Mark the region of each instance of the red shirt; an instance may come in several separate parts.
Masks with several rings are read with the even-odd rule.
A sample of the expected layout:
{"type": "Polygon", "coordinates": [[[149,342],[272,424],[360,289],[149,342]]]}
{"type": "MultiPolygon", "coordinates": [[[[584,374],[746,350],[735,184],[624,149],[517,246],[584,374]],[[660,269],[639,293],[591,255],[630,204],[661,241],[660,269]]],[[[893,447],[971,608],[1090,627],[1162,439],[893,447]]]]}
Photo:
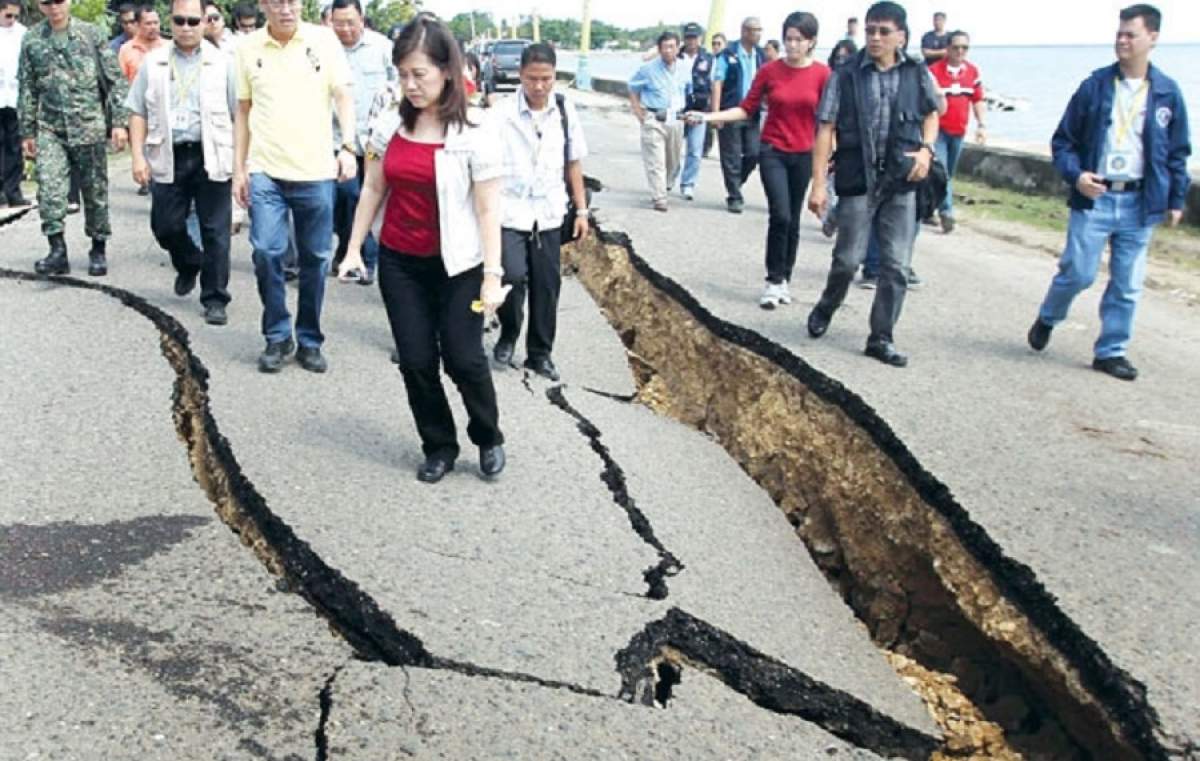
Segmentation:
{"type": "Polygon", "coordinates": [[[764,65],[757,74],[747,95],[739,106],[749,114],[757,113],[764,98],[768,111],[760,139],[781,151],[797,153],[810,152],[814,145],[817,126],[816,113],[823,89],[830,75],[830,69],[825,64],[815,61],[803,68],[789,66],[784,60],[780,59],[764,65]]]}
{"type": "Polygon", "coordinates": [[[957,72],[952,73],[944,57],[929,67],[931,74],[945,96],[947,101],[947,112],[940,117],[940,130],[952,136],[961,137],[966,134],[970,117],[971,104],[978,102],[985,96],[978,69],[971,63],[964,61],[957,72]]]}
{"type": "Polygon", "coordinates": [[[443,145],[415,142],[396,134],[389,143],[383,162],[384,175],[390,191],[385,209],[380,237],[381,244],[392,250],[413,256],[430,257],[440,255],[440,237],[434,154],[443,145]]]}

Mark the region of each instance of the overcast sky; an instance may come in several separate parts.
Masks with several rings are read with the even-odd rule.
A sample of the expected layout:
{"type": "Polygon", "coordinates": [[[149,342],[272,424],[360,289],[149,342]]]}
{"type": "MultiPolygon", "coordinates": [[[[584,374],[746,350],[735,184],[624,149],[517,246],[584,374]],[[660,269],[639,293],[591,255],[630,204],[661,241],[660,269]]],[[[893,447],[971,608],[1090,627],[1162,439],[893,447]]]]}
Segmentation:
{"type": "MultiPolygon", "coordinates": [[[[902,3],[909,12],[910,25],[918,35],[931,28],[931,15],[936,9],[948,13],[950,27],[969,30],[976,45],[1020,44],[1107,44],[1113,39],[1119,9],[1131,4],[1131,0],[914,0],[902,3]]],[[[844,20],[851,15],[862,17],[870,3],[833,0],[817,0],[804,4],[779,0],[726,0],[724,32],[734,35],[744,15],[760,15],[768,37],[777,37],[784,16],[795,10],[808,10],[817,16],[822,25],[821,46],[829,46],[844,33],[844,20]]],[[[592,0],[593,18],[624,27],[691,21],[707,24],[710,3],[706,0],[592,0]]],[[[425,0],[425,8],[446,18],[473,8],[508,17],[538,8],[543,16],[580,18],[583,0],[425,0]]],[[[1156,5],[1164,15],[1161,43],[1200,43],[1200,3],[1195,0],[1163,0],[1156,5]]]]}

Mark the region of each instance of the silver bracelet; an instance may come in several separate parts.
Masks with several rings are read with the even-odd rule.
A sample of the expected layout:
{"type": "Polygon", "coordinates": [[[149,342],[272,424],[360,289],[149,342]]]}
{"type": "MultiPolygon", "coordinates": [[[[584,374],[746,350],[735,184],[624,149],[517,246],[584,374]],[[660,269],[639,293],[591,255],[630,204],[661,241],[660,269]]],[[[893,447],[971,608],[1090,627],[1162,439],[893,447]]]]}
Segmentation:
{"type": "Polygon", "coordinates": [[[588,217],[590,212],[588,208],[577,208],[576,212],[576,216],[581,217],[588,217]]]}
{"type": "Polygon", "coordinates": [[[486,275],[494,275],[502,278],[504,275],[504,270],[500,267],[490,267],[484,266],[482,272],[486,275]]]}

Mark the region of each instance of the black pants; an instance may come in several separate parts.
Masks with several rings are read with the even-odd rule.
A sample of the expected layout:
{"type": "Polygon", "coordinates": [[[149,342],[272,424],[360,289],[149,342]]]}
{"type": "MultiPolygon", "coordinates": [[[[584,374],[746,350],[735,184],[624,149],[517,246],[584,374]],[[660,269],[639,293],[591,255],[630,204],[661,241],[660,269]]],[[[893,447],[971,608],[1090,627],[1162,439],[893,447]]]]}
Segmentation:
{"type": "Polygon", "coordinates": [[[502,228],[502,260],[505,273],[504,283],[512,284],[512,290],[498,312],[501,328],[500,341],[515,344],[520,334],[526,293],[529,301],[529,325],[526,340],[526,354],[529,359],[550,358],[556,333],[557,306],[561,287],[561,230],[556,229],[534,233],[502,228]]]}
{"type": "Polygon", "coordinates": [[[21,198],[20,182],[23,174],[23,162],[18,115],[15,108],[1,108],[0,113],[0,200],[14,202],[21,198]]]}
{"type": "Polygon", "coordinates": [[[812,153],[795,153],[781,151],[768,144],[762,144],[760,174],[768,202],[769,218],[766,252],[767,281],[776,284],[790,281],[797,256],[799,231],[804,199],[812,174],[812,153]]]}
{"type": "Polygon", "coordinates": [[[443,365],[460,392],[469,417],[467,437],[480,448],[504,443],[498,424],[499,413],[490,367],[482,345],[483,314],[471,311],[471,303],[480,297],[482,266],[449,278],[441,258],[409,256],[381,246],[378,279],[399,358],[399,367],[405,383],[409,403],[426,456],[438,455],[452,461],[460,453],[454,418],[442,384],[439,365],[443,365]]]}
{"type": "Polygon", "coordinates": [[[753,172],[758,162],[760,149],[759,128],[757,122],[749,121],[739,123],[727,124],[717,132],[720,150],[720,161],[727,194],[727,201],[743,201],[741,187],[753,172]]]}
{"type": "Polygon", "coordinates": [[[151,229],[159,244],[170,253],[173,266],[181,274],[200,273],[201,292],[200,301],[204,304],[226,304],[231,300],[227,289],[230,273],[231,181],[211,182],[204,168],[202,150],[199,143],[177,144],[174,148],[175,175],[172,183],[152,182],[151,229]],[[203,251],[198,249],[187,233],[186,222],[193,201],[198,215],[203,251]]]}

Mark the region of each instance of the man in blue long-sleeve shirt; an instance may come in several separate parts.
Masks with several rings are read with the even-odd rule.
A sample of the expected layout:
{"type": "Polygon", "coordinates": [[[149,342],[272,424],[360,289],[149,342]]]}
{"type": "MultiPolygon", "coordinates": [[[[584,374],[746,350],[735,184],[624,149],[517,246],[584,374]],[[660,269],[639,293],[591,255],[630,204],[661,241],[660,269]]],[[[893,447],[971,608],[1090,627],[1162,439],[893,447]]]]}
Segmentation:
{"type": "Polygon", "coordinates": [[[1038,352],[1047,346],[1053,327],[1064,320],[1075,296],[1094,282],[1106,243],[1111,245],[1110,278],[1100,305],[1101,333],[1094,346],[1093,368],[1122,380],[1134,381],[1138,370],[1125,358],[1145,274],[1147,252],[1155,225],[1165,221],[1173,227],[1181,221],[1190,179],[1186,164],[1191,151],[1185,102],[1177,84],[1148,61],[1161,27],[1161,13],[1151,5],[1136,4],[1121,11],[1115,46],[1117,63],[1095,71],[1076,91],[1052,139],[1054,165],[1072,188],[1067,242],[1056,273],[1026,340],[1038,352]]]}
{"type": "Polygon", "coordinates": [[[641,67],[628,84],[632,108],[641,125],[642,157],[651,191],[653,208],[659,211],[667,211],[667,196],[679,175],[684,125],[680,118],[691,88],[691,70],[677,61],[680,42],[678,34],[667,30],[658,37],[659,56],[641,67]]]}

